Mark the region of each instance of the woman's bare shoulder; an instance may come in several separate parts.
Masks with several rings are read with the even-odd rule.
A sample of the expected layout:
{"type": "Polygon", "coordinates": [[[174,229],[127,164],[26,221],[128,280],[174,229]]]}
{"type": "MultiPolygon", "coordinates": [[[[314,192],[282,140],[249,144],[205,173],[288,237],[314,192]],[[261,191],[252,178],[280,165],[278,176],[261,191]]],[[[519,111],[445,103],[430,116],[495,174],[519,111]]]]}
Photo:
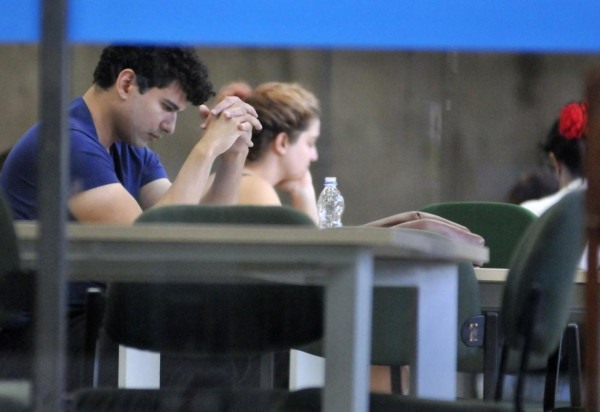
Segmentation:
{"type": "Polygon", "coordinates": [[[275,189],[269,182],[257,175],[244,175],[241,180],[240,191],[240,204],[271,205],[281,205],[281,201],[275,189]]]}

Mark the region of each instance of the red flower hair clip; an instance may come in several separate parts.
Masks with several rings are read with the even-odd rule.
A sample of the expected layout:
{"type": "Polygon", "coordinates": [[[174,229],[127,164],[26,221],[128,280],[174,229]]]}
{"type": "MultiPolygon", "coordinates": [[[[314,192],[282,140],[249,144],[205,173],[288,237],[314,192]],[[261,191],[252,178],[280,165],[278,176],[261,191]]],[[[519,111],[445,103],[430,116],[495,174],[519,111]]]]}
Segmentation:
{"type": "Polygon", "coordinates": [[[579,139],[583,137],[586,131],[588,119],[588,106],[586,102],[580,103],[572,103],[568,104],[561,110],[559,124],[559,131],[561,135],[567,139],[579,139]]]}

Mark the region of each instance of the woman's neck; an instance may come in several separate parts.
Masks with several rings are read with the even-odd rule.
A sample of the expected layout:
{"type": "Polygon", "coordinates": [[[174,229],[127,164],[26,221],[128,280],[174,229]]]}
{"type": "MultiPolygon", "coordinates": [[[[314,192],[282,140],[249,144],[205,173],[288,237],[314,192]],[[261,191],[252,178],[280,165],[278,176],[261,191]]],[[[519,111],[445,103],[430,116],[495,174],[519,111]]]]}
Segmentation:
{"type": "Polygon", "coordinates": [[[257,176],[269,182],[272,186],[276,186],[280,182],[282,178],[279,174],[279,167],[271,162],[265,161],[257,161],[259,162],[246,163],[243,170],[243,175],[257,176]]]}
{"type": "Polygon", "coordinates": [[[577,179],[579,178],[573,174],[569,172],[567,168],[563,166],[561,172],[558,177],[559,183],[560,188],[563,188],[567,186],[572,182],[577,179]]]}

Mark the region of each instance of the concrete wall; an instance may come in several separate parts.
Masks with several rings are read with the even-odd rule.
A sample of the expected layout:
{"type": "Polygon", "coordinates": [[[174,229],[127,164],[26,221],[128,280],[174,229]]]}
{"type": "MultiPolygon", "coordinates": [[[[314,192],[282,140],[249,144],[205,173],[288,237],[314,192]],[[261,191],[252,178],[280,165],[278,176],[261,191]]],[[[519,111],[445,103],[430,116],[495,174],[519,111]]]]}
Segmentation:
{"type": "MultiPolygon", "coordinates": [[[[244,49],[198,49],[207,66],[216,89],[233,80],[244,80],[254,85],[268,80],[297,81],[316,93],[323,106],[322,138],[319,143],[320,159],[313,172],[318,189],[324,176],[336,175],[347,203],[344,223],[357,224],[401,211],[413,209],[434,201],[457,200],[502,200],[520,173],[540,162],[537,144],[542,141],[560,107],[569,100],[581,98],[583,79],[586,70],[600,63],[600,55],[558,55],[459,53],[244,49]]],[[[0,113],[0,151],[10,147],[37,118],[38,108],[37,46],[1,45],[0,50],[0,89],[4,91],[0,113]]],[[[180,117],[175,135],[158,143],[155,147],[171,176],[175,176],[177,169],[196,140],[201,136],[197,111],[190,107],[180,117]]],[[[73,52],[71,95],[79,95],[89,87],[101,46],[75,46],[73,52]]]]}

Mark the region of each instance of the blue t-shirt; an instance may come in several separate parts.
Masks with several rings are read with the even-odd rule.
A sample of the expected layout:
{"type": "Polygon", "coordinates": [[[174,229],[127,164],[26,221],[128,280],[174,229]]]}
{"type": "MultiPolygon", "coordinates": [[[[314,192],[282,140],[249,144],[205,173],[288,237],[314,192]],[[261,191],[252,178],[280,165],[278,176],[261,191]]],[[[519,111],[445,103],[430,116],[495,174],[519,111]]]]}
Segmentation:
{"type": "MultiPolygon", "coordinates": [[[[119,142],[114,143],[108,151],[100,142],[89,110],[83,99],[79,97],[72,102],[69,109],[70,155],[70,195],[83,191],[109,184],[121,183],[132,196],[137,199],[142,186],[157,179],[168,177],[156,154],[147,148],[138,148],[119,142]]],[[[0,172],[0,185],[16,219],[23,220],[38,220],[37,190],[38,186],[37,164],[40,127],[37,123],[12,148],[0,172]]],[[[69,289],[69,302],[71,306],[83,305],[86,287],[99,284],[86,282],[71,282],[69,289]]],[[[69,214],[71,220],[75,219],[69,214]]]]}
{"type": "MultiPolygon", "coordinates": [[[[72,102],[69,109],[70,155],[70,183],[69,194],[73,195],[79,192],[114,183],[121,183],[132,196],[137,199],[141,187],[154,180],[168,177],[157,155],[147,148],[133,147],[118,141],[111,146],[108,152],[100,142],[90,112],[83,99],[79,97],[72,102]]],[[[37,146],[40,130],[39,124],[35,124],[13,147],[2,168],[0,175],[0,185],[12,209],[15,219],[34,220],[38,219],[37,200],[38,177],[36,168],[38,153],[37,146]]]]}

